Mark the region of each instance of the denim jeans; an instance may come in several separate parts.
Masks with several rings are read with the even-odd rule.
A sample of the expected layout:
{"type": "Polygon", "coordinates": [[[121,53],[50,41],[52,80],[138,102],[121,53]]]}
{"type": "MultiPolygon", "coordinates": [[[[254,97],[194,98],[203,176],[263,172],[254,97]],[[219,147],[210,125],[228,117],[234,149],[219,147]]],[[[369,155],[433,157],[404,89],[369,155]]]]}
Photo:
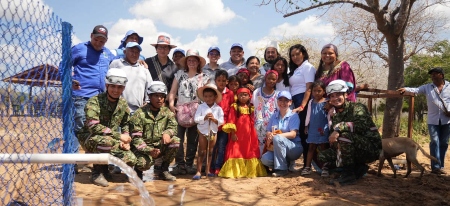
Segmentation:
{"type": "MultiPolygon", "coordinates": [[[[75,96],[73,96],[73,102],[75,111],[74,112],[74,134],[77,135],[77,133],[81,130],[84,125],[86,119],[85,112],[85,106],[89,98],[85,97],[75,96]]],[[[77,154],[79,145],[75,145],[77,149],[76,152],[77,154]]],[[[74,140],[75,144],[79,144],[79,142],[74,140]]]]}
{"type": "Polygon", "coordinates": [[[212,170],[213,169],[221,169],[224,163],[224,159],[226,148],[226,146],[228,142],[228,134],[222,131],[219,131],[218,130],[216,143],[214,148],[213,153],[211,165],[212,170]]]}
{"type": "Polygon", "coordinates": [[[195,156],[197,151],[198,143],[198,136],[197,127],[196,125],[188,128],[183,127],[179,125],[178,126],[178,136],[180,139],[180,146],[175,158],[176,164],[183,165],[192,166],[194,162],[195,156]],[[186,148],[186,157],[184,154],[184,146],[185,136],[186,134],[187,143],[186,148]]]}
{"type": "MultiPolygon", "coordinates": [[[[303,152],[304,166],[306,166],[306,160],[308,152],[309,146],[310,145],[306,142],[308,135],[304,133],[307,110],[308,105],[309,104],[305,105],[304,110],[298,114],[300,119],[299,132],[298,130],[301,140],[301,144],[303,148],[303,152]]],[[[296,108],[298,108],[301,104],[303,100],[304,96],[305,93],[299,93],[301,94],[297,94],[292,97],[294,106],[296,108]]]]}
{"type": "Polygon", "coordinates": [[[438,125],[434,125],[428,124],[428,127],[430,135],[430,154],[440,161],[440,163],[433,161],[431,161],[431,166],[432,170],[444,168],[445,155],[448,148],[448,145],[450,133],[450,124],[438,125]]]}
{"type": "Polygon", "coordinates": [[[300,142],[294,142],[287,138],[280,135],[276,135],[273,139],[273,145],[274,143],[273,151],[268,151],[262,155],[261,161],[264,165],[272,168],[276,170],[288,170],[288,164],[290,161],[294,161],[300,157],[303,151],[302,146],[300,142]]]}

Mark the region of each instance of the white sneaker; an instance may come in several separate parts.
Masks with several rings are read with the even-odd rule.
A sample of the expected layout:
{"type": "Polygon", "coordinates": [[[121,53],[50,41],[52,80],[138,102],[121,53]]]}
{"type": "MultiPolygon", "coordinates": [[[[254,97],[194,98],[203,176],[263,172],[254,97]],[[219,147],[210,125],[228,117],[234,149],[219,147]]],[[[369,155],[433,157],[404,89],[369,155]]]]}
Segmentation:
{"type": "Polygon", "coordinates": [[[301,175],[310,175],[311,173],[311,168],[310,167],[306,167],[302,170],[301,175]]]}

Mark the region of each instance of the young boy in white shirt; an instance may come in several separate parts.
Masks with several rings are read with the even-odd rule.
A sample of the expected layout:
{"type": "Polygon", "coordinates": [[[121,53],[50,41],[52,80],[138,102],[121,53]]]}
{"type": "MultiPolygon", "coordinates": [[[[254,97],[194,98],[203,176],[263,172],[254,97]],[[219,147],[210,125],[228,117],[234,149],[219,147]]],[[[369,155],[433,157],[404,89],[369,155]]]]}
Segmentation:
{"type": "Polygon", "coordinates": [[[199,143],[197,163],[197,172],[193,179],[194,180],[199,180],[201,177],[201,169],[204,156],[207,150],[207,158],[205,172],[206,170],[206,176],[212,177],[216,175],[210,172],[210,167],[211,163],[212,153],[216,140],[215,138],[218,131],[218,127],[224,123],[224,114],[222,108],[215,103],[219,103],[222,99],[222,95],[214,84],[208,84],[198,89],[197,94],[198,97],[203,103],[198,106],[194,119],[197,124],[197,128],[199,133],[199,143]]]}

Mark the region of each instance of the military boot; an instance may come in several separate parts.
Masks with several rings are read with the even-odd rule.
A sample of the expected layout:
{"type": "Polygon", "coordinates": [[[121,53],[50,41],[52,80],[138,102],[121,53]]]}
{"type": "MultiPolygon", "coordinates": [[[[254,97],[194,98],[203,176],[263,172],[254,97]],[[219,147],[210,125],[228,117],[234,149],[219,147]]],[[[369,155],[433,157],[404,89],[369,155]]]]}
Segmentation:
{"type": "Polygon", "coordinates": [[[94,184],[98,186],[107,187],[109,185],[108,182],[103,175],[102,170],[102,165],[94,165],[92,170],[91,177],[91,182],[94,184]]]}
{"type": "Polygon", "coordinates": [[[106,180],[108,181],[112,181],[113,179],[113,177],[109,169],[109,166],[107,165],[100,165],[101,167],[102,173],[106,180]]]}
{"type": "Polygon", "coordinates": [[[134,169],[138,177],[142,180],[143,180],[143,171],[140,170],[136,167],[134,167],[134,169]]]}
{"type": "Polygon", "coordinates": [[[168,170],[169,166],[170,163],[164,162],[161,165],[160,169],[161,169],[160,173],[158,175],[159,179],[167,181],[175,181],[176,179],[176,177],[171,174],[170,174],[168,170]]]}
{"type": "Polygon", "coordinates": [[[357,179],[360,179],[361,178],[368,172],[369,166],[365,164],[357,164],[355,167],[355,175],[357,179]]]}
{"type": "Polygon", "coordinates": [[[354,171],[355,171],[355,166],[353,165],[349,166],[347,166],[343,167],[343,171],[338,179],[335,180],[338,182],[342,185],[348,185],[354,183],[357,179],[357,178],[354,171]]]}

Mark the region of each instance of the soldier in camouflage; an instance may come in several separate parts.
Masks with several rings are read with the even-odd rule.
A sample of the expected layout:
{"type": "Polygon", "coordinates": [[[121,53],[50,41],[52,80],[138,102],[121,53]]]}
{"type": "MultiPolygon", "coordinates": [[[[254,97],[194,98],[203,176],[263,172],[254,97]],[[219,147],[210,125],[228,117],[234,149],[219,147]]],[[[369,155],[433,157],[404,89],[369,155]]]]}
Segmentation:
{"type": "MultiPolygon", "coordinates": [[[[93,97],[89,99],[85,107],[86,119],[84,126],[78,134],[77,137],[80,143],[86,149],[86,153],[108,153],[121,159],[128,165],[132,167],[136,162],[136,157],[130,149],[131,138],[129,134],[129,117],[130,111],[127,102],[121,95],[125,88],[127,80],[125,72],[116,68],[110,68],[106,76],[106,92],[93,97]]],[[[94,164],[91,177],[91,181],[96,185],[106,187],[109,185],[107,179],[111,179],[112,177],[108,169],[108,165],[98,165],[94,164]]]]}
{"type": "Polygon", "coordinates": [[[381,137],[370,115],[366,106],[360,103],[347,102],[348,86],[343,80],[334,80],[326,87],[326,91],[332,105],[336,112],[332,118],[332,124],[329,139],[332,148],[319,152],[318,157],[320,161],[327,162],[327,167],[342,167],[343,171],[338,179],[331,181],[336,181],[342,184],[349,184],[362,177],[367,172],[368,168],[367,163],[370,163],[378,159],[382,148],[381,143],[381,137]]]}
{"type": "Polygon", "coordinates": [[[167,93],[167,88],[163,82],[159,81],[153,81],[147,90],[150,102],[136,111],[130,119],[130,123],[132,138],[132,152],[136,155],[137,159],[135,170],[142,180],[142,171],[148,170],[154,164],[154,176],[160,179],[170,181],[176,180],[176,177],[170,174],[168,169],[170,164],[174,159],[179,147],[180,139],[175,136],[177,133],[177,122],[174,113],[169,110],[165,105],[165,100],[167,93]]]}

